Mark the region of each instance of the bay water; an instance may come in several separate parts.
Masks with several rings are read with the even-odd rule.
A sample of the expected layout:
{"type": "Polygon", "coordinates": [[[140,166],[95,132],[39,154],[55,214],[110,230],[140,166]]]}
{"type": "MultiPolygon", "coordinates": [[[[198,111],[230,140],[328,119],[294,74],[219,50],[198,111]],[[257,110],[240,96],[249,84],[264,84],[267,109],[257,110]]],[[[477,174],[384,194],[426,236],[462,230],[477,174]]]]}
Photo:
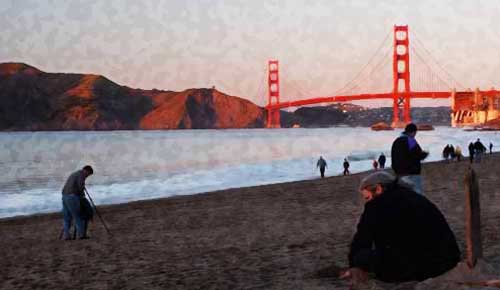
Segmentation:
{"type": "MultiPolygon", "coordinates": [[[[372,161],[384,152],[388,158],[386,166],[390,166],[390,150],[393,140],[400,134],[400,130],[376,132],[364,127],[335,127],[331,128],[308,129],[302,128],[284,129],[184,130],[152,131],[77,131],[55,132],[0,132],[0,217],[6,217],[60,211],[62,186],[70,173],[88,164],[94,168],[95,174],[86,180],[87,187],[96,204],[109,204],[179,195],[195,194],[223,189],[318,178],[319,174],[315,164],[321,155],[328,163],[327,176],[343,174],[342,162],[345,157],[350,161],[352,173],[371,169],[372,161]]],[[[466,156],[468,143],[480,138],[486,148],[491,141],[495,146],[500,146],[500,135],[496,132],[467,131],[448,127],[438,127],[432,131],[418,131],[417,139],[422,148],[430,152],[426,161],[440,160],[443,147],[447,144],[459,145],[466,156]]]]}

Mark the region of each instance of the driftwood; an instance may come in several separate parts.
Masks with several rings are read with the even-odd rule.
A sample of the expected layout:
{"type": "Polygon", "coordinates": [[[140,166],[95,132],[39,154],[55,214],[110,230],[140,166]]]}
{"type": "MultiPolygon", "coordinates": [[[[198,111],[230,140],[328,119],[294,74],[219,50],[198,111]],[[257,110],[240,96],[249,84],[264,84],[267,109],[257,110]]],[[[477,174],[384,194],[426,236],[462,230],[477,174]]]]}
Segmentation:
{"type": "Polygon", "coordinates": [[[417,284],[414,290],[425,290],[429,289],[440,290],[471,289],[484,289],[500,288],[500,281],[498,278],[498,270],[488,263],[483,258],[483,254],[481,234],[480,211],[480,194],[477,176],[472,167],[469,167],[464,177],[465,193],[465,230],[466,252],[465,261],[459,262],[453,269],[438,277],[432,278],[417,284]]]}
{"type": "Polygon", "coordinates": [[[465,285],[473,287],[476,286],[493,287],[500,288],[500,280],[490,280],[486,281],[471,281],[457,282],[457,284],[465,285]]]}
{"type": "Polygon", "coordinates": [[[483,254],[481,234],[480,211],[480,193],[476,174],[472,167],[469,167],[465,176],[465,184],[466,204],[465,211],[466,255],[466,260],[468,267],[473,268],[476,264],[477,260],[482,258],[483,254]]]}

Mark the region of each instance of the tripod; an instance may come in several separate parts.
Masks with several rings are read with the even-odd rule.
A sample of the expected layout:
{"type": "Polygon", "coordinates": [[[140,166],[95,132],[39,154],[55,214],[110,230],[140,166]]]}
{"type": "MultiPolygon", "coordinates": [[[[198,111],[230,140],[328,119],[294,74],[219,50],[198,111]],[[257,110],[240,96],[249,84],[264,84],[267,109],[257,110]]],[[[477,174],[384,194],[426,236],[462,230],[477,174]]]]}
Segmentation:
{"type": "Polygon", "coordinates": [[[104,220],[97,209],[97,208],[92,198],[86,188],[84,188],[84,190],[87,195],[88,196],[91,203],[96,213],[104,227],[106,231],[110,236],[112,235],[104,220]]]}
{"type": "MultiPolygon", "coordinates": [[[[97,209],[97,208],[92,198],[86,188],[84,188],[84,191],[87,195],[91,204],[93,209],[99,218],[104,227],[106,231],[109,235],[112,235],[104,220],[97,209]]],[[[72,237],[72,239],[75,239],[76,237],[76,227],[75,225],[72,237]]],[[[61,239],[63,235],[64,229],[61,229],[59,237],[59,239],[61,239]]],[[[87,226],[88,221],[85,221],[85,229],[87,226]]]]}

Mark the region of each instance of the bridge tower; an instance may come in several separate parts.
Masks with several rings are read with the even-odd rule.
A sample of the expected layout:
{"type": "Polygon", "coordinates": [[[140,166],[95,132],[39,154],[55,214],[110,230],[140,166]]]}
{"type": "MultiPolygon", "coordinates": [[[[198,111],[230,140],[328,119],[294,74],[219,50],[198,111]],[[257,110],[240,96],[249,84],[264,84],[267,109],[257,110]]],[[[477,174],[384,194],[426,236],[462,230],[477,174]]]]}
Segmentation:
{"type": "Polygon", "coordinates": [[[279,76],[279,64],[277,60],[268,60],[268,102],[267,115],[266,128],[281,128],[280,121],[280,110],[278,107],[274,108],[270,108],[270,106],[277,105],[280,103],[280,99],[279,76]]]}
{"type": "Polygon", "coordinates": [[[393,59],[393,120],[392,127],[404,127],[404,125],[411,122],[410,107],[410,73],[409,50],[409,43],[408,26],[400,26],[394,25],[394,36],[393,59]],[[400,118],[400,110],[403,114],[403,119],[400,118]]]}

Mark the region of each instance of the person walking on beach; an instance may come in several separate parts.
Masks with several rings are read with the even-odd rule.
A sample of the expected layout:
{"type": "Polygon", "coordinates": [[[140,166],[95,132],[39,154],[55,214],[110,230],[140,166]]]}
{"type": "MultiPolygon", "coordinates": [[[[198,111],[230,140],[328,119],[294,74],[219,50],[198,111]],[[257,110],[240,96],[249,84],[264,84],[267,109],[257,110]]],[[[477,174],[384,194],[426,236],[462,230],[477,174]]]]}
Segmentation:
{"type": "Polygon", "coordinates": [[[469,157],[470,157],[469,159],[471,164],[473,163],[474,157],[474,145],[471,141],[469,145],[468,144],[469,157]]]}
{"type": "Polygon", "coordinates": [[[410,123],[405,128],[404,132],[393,142],[391,150],[392,168],[398,177],[405,179],[414,185],[414,191],[423,195],[423,190],[421,172],[421,161],[425,159],[428,155],[428,152],[423,151],[415,139],[417,132],[416,124],[410,123]]]}
{"type": "Polygon", "coordinates": [[[386,157],[383,152],[382,152],[378,159],[378,164],[379,162],[380,169],[384,169],[385,167],[386,157]]]}
{"type": "Polygon", "coordinates": [[[346,158],[345,157],[343,164],[344,172],[343,170],[343,175],[345,176],[350,174],[349,169],[350,165],[346,158]]]}
{"type": "Polygon", "coordinates": [[[458,144],[455,148],[455,155],[457,159],[458,163],[459,162],[461,161],[462,153],[461,147],[458,144]]]}
{"type": "Polygon", "coordinates": [[[88,238],[86,233],[87,229],[88,207],[82,208],[81,202],[85,197],[84,193],[85,187],[85,181],[87,177],[93,174],[93,168],[87,164],[80,170],[73,172],[68,178],[62,190],[63,221],[63,239],[67,240],[71,239],[70,230],[72,222],[74,221],[77,234],[79,239],[84,239],[88,238]]]}
{"type": "Polygon", "coordinates": [[[414,192],[409,184],[384,170],[367,175],[360,183],[359,190],[365,202],[364,210],[359,220],[356,232],[351,242],[348,256],[349,264],[349,269],[342,273],[340,278],[349,279],[355,284],[361,283],[367,280],[368,272],[375,273],[375,279],[387,282],[419,281],[438,276],[455,267],[460,260],[460,252],[455,236],[445,218],[438,208],[424,196],[414,192]]]}
{"type": "Polygon", "coordinates": [[[319,159],[317,162],[317,169],[319,166],[321,177],[322,178],[324,178],[325,168],[327,167],[327,163],[326,162],[321,155],[319,159]]]}
{"type": "Polygon", "coordinates": [[[477,163],[480,163],[482,158],[482,155],[486,152],[486,148],[482,143],[478,137],[477,139],[473,146],[474,146],[474,153],[476,158],[475,158],[477,163]]]}
{"type": "Polygon", "coordinates": [[[489,149],[490,154],[491,156],[492,152],[493,145],[491,141],[489,144],[489,149]]]}
{"type": "Polygon", "coordinates": [[[448,145],[448,143],[444,148],[442,153],[443,157],[443,159],[447,161],[449,157],[449,149],[450,149],[448,145]]]}
{"type": "Polygon", "coordinates": [[[454,160],[456,156],[455,153],[455,149],[453,145],[451,143],[449,146],[449,150],[450,160],[452,161],[454,160]]]}

